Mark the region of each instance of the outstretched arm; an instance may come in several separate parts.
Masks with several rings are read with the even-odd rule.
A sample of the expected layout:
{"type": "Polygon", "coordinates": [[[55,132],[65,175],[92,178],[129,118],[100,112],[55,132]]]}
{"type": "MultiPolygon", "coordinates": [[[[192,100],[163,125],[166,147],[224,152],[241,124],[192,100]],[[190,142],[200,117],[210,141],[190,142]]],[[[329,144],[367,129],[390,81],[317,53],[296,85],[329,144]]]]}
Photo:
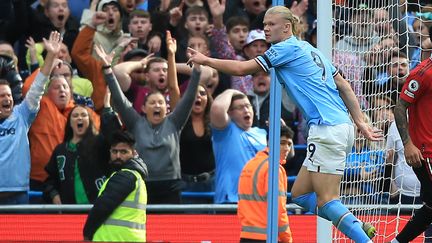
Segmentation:
{"type": "MultiPolygon", "coordinates": [[[[112,100],[114,107],[119,114],[123,121],[125,122],[126,126],[129,130],[133,130],[137,120],[140,116],[134,109],[131,104],[122,92],[117,80],[113,73],[111,68],[104,69],[105,79],[107,83],[112,94],[112,100]]],[[[111,56],[105,53],[105,52],[101,46],[95,46],[96,52],[101,59],[104,65],[108,66],[111,62],[111,56]]]]}
{"type": "Polygon", "coordinates": [[[400,99],[396,106],[394,111],[395,115],[396,124],[404,146],[404,152],[407,164],[415,168],[421,167],[421,160],[424,160],[420,150],[414,145],[410,137],[408,131],[407,108],[411,104],[401,99],[400,99]]]}
{"type": "Polygon", "coordinates": [[[375,130],[368,124],[364,120],[363,114],[361,110],[357,99],[349,83],[338,73],[334,78],[341,97],[343,101],[348,109],[354,121],[357,126],[362,132],[365,137],[372,141],[379,141],[383,139],[383,135],[381,131],[375,130]]]}
{"type": "Polygon", "coordinates": [[[171,35],[170,31],[166,31],[166,41],[168,56],[167,55],[168,67],[168,86],[170,98],[170,106],[171,110],[173,110],[177,104],[180,99],[180,90],[178,84],[177,71],[175,59],[175,54],[177,50],[177,45],[176,41],[171,35]]]}
{"type": "Polygon", "coordinates": [[[227,60],[219,59],[208,57],[201,53],[193,49],[188,47],[188,53],[189,57],[188,64],[197,64],[206,65],[214,68],[224,73],[236,76],[243,76],[255,73],[262,70],[261,66],[253,59],[245,61],[231,60],[227,60]]]}
{"type": "Polygon", "coordinates": [[[37,110],[39,107],[40,101],[44,91],[44,87],[52,70],[54,66],[60,64],[60,60],[56,58],[60,50],[61,44],[61,36],[59,32],[51,32],[49,39],[47,41],[44,37],[43,41],[47,53],[44,64],[41,69],[39,74],[36,77],[35,82],[31,86],[29,90],[26,95],[25,101],[31,110],[37,110]]]}

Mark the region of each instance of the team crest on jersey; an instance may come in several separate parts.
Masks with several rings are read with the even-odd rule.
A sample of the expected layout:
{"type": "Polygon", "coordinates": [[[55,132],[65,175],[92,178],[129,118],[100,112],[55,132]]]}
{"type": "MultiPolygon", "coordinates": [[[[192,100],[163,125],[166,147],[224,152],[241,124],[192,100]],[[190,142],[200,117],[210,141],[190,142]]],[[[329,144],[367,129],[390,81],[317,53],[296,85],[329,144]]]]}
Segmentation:
{"type": "Polygon", "coordinates": [[[418,81],[414,80],[411,80],[408,85],[408,90],[412,92],[416,92],[419,88],[420,85],[419,85],[418,81]]]}

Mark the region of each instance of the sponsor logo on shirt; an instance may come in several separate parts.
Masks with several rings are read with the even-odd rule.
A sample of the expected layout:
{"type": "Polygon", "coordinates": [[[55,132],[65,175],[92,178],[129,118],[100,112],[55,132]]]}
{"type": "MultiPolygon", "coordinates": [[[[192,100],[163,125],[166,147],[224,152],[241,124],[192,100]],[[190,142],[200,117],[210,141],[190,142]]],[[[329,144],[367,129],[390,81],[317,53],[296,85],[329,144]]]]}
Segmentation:
{"type": "Polygon", "coordinates": [[[15,128],[0,128],[0,137],[2,137],[8,135],[15,135],[15,128]]]}

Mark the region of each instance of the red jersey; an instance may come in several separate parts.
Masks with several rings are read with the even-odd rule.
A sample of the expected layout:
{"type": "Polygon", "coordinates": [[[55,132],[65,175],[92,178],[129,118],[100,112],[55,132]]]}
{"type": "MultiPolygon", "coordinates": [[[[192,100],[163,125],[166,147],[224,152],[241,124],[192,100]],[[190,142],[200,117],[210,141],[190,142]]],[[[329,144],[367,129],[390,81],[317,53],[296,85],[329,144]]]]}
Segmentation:
{"type": "Polygon", "coordinates": [[[415,69],[411,71],[401,91],[400,98],[405,101],[411,104],[408,108],[409,120],[409,133],[414,145],[422,151],[423,156],[428,157],[432,157],[432,57],[419,64],[415,69]]]}

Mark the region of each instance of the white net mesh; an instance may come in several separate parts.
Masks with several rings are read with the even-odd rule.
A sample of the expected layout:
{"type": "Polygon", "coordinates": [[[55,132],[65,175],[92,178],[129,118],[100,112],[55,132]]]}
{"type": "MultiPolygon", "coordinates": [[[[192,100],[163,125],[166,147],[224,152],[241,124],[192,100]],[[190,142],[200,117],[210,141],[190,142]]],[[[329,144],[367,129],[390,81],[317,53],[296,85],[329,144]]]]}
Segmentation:
{"type": "MultiPolygon", "coordinates": [[[[351,84],[364,112],[373,126],[383,130],[385,137],[385,141],[377,143],[370,143],[357,132],[354,149],[347,160],[347,167],[341,187],[341,199],[344,204],[352,208],[352,212],[363,221],[372,223],[377,229],[377,235],[373,242],[386,242],[392,240],[403,227],[414,211],[405,205],[412,205],[421,203],[419,196],[419,184],[414,173],[404,160],[403,147],[394,122],[393,108],[398,98],[400,90],[410,70],[414,68],[422,59],[422,54],[429,54],[422,49],[422,43],[428,41],[429,35],[428,27],[431,23],[432,15],[427,6],[430,1],[424,4],[418,1],[380,0],[351,0],[347,1],[333,1],[333,63],[351,84]]],[[[333,242],[351,242],[337,230],[333,229],[333,242]]],[[[420,235],[415,242],[421,242],[425,241],[425,235],[420,235]]],[[[426,232],[426,242],[431,239],[426,232]]]]}

